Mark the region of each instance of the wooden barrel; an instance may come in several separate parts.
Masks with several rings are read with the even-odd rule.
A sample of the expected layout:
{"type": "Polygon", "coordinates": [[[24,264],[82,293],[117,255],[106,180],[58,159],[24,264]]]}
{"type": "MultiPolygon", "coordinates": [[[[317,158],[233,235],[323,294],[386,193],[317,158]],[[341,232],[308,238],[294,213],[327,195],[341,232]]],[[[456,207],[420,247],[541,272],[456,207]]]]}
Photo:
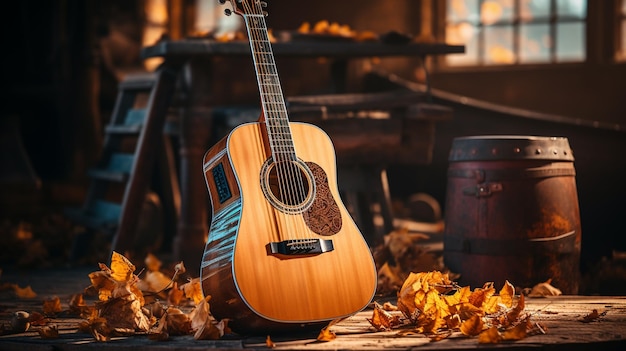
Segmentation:
{"type": "Polygon", "coordinates": [[[454,138],[449,157],[448,178],[445,207],[444,258],[445,265],[453,272],[461,274],[459,284],[480,287],[487,282],[494,282],[498,290],[507,279],[515,285],[524,288],[552,279],[552,285],[558,288],[565,294],[576,294],[578,290],[581,235],[579,208],[575,179],[574,158],[567,139],[562,137],[506,136],[475,136],[454,138]]]}

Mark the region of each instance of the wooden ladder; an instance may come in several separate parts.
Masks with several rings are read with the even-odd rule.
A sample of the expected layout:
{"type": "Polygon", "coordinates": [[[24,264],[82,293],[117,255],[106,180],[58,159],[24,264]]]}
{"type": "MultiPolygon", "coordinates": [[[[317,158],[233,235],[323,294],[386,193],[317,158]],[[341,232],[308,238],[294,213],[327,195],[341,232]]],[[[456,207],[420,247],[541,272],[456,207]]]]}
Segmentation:
{"type": "MultiPolygon", "coordinates": [[[[103,150],[97,166],[88,172],[91,182],[87,191],[85,202],[81,208],[65,209],[69,218],[92,230],[97,230],[111,236],[111,249],[123,253],[133,253],[137,245],[136,231],[145,202],[151,197],[150,189],[156,170],[159,178],[162,199],[155,200],[167,205],[166,212],[178,212],[180,198],[172,151],[168,138],[164,136],[164,128],[171,99],[174,93],[176,81],[176,72],[164,69],[154,73],[129,74],[120,84],[115,106],[109,123],[105,130],[103,150]]],[[[74,248],[71,256],[77,256],[74,248]]]]}

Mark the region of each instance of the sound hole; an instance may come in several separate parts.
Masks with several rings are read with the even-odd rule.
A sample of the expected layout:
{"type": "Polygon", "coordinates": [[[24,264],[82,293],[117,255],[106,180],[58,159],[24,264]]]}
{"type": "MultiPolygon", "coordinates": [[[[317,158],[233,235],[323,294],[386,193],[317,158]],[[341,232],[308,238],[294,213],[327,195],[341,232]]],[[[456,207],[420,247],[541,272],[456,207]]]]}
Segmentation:
{"type": "Polygon", "coordinates": [[[271,202],[273,206],[285,212],[294,213],[302,212],[310,206],[314,198],[313,193],[315,185],[313,176],[308,166],[299,160],[297,161],[283,161],[275,163],[268,160],[264,165],[262,172],[262,188],[267,199],[271,202]]]}

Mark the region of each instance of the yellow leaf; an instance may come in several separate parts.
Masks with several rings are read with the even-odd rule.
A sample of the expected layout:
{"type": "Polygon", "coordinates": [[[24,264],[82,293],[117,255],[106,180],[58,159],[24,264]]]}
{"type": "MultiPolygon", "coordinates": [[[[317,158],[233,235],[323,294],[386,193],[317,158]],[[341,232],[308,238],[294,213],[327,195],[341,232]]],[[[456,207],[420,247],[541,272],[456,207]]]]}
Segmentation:
{"type": "Polygon", "coordinates": [[[487,286],[482,288],[477,288],[472,292],[468,298],[469,302],[478,308],[482,308],[483,304],[493,295],[495,294],[495,289],[491,286],[487,286]]]}
{"type": "Polygon", "coordinates": [[[17,285],[14,285],[13,288],[17,298],[22,299],[29,299],[34,298],[38,295],[32,290],[31,286],[26,286],[25,288],[21,288],[17,285]]]}
{"type": "Polygon", "coordinates": [[[148,291],[155,292],[159,292],[168,288],[171,283],[171,279],[166,276],[160,271],[147,271],[145,276],[144,281],[148,286],[148,291]]]}
{"type": "Polygon", "coordinates": [[[515,323],[518,319],[521,313],[524,309],[525,308],[525,304],[524,295],[522,294],[519,299],[517,305],[508,312],[505,317],[501,324],[505,327],[509,326],[515,323]]]}
{"type": "Polygon", "coordinates": [[[501,334],[502,336],[502,340],[520,340],[526,337],[529,322],[528,317],[524,322],[520,323],[514,327],[506,330],[501,334]]]}
{"type": "Polygon", "coordinates": [[[266,340],[266,347],[270,348],[274,348],[276,346],[274,342],[271,339],[269,335],[267,335],[266,340]]]}
{"type": "Polygon", "coordinates": [[[152,253],[148,253],[144,261],[147,270],[150,271],[155,272],[160,270],[162,264],[160,260],[154,255],[152,253]]]}
{"type": "Polygon", "coordinates": [[[379,304],[375,302],[372,318],[371,319],[367,319],[373,327],[380,331],[389,330],[398,325],[399,323],[399,316],[394,316],[389,313],[379,304]]]}
{"type": "Polygon", "coordinates": [[[184,297],[184,291],[178,288],[178,284],[179,283],[175,282],[173,288],[169,290],[168,297],[168,302],[172,305],[176,306],[180,305],[184,297]]]}
{"type": "Polygon", "coordinates": [[[134,265],[124,256],[114,251],[113,250],[111,261],[111,276],[115,281],[120,282],[127,282],[131,281],[133,273],[136,269],[134,265]]]}
{"type": "Polygon", "coordinates": [[[336,334],[330,330],[331,327],[346,318],[342,318],[331,321],[326,327],[322,329],[318,335],[317,340],[320,341],[324,341],[326,342],[334,340],[336,338],[336,334]]]}
{"type": "Polygon", "coordinates": [[[501,299],[501,303],[505,305],[508,308],[512,307],[513,303],[513,299],[515,295],[515,287],[507,280],[506,280],[503,287],[502,288],[499,293],[499,295],[501,299]]]}
{"type": "Polygon", "coordinates": [[[458,314],[463,321],[471,318],[475,315],[480,315],[481,317],[484,313],[482,309],[473,305],[474,304],[472,304],[468,302],[460,305],[457,305],[458,314]]]}
{"type": "Polygon", "coordinates": [[[204,296],[200,282],[200,278],[194,278],[189,282],[179,287],[184,291],[186,298],[194,299],[193,300],[196,305],[201,302],[204,298],[204,296]]]}
{"type": "Polygon", "coordinates": [[[446,302],[449,306],[453,306],[458,304],[465,303],[469,301],[469,296],[471,295],[471,291],[469,286],[466,286],[459,289],[452,295],[444,295],[443,297],[446,301],[446,302]]]}
{"type": "Polygon", "coordinates": [[[417,320],[416,325],[425,333],[435,333],[441,328],[446,325],[445,320],[440,317],[440,309],[433,309],[431,313],[424,313],[420,314],[417,320]]]}
{"type": "Polygon", "coordinates": [[[492,296],[484,303],[482,308],[485,314],[492,314],[497,312],[500,310],[501,302],[501,297],[499,296],[493,295],[495,296],[492,296]]]}
{"type": "Polygon", "coordinates": [[[469,319],[463,322],[460,327],[460,331],[465,335],[470,336],[474,336],[478,335],[483,331],[484,327],[484,323],[481,316],[476,314],[469,319]]]}
{"type": "Polygon", "coordinates": [[[492,344],[499,343],[502,339],[501,335],[500,334],[495,326],[494,326],[479,334],[478,338],[478,342],[482,344],[492,344]]]}

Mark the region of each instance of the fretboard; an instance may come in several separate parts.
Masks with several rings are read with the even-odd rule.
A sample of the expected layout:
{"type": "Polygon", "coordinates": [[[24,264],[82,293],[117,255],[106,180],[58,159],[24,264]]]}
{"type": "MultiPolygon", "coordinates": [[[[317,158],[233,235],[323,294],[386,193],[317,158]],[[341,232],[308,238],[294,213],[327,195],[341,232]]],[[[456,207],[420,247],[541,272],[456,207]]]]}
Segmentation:
{"type": "Polygon", "coordinates": [[[257,79],[265,121],[270,148],[275,161],[286,160],[292,160],[296,158],[291,131],[289,125],[289,120],[282,90],[265,21],[264,14],[244,15],[246,23],[257,79]]]}

